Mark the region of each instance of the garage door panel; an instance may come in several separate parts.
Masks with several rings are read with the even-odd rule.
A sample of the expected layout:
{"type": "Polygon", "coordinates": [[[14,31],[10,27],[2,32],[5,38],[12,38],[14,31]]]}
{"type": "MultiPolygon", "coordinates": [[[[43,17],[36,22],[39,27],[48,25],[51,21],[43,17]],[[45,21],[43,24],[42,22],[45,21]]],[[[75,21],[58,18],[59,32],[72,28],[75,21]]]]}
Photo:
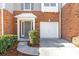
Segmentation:
{"type": "Polygon", "coordinates": [[[58,38],[58,22],[40,22],[40,37],[43,38],[58,38]]]}

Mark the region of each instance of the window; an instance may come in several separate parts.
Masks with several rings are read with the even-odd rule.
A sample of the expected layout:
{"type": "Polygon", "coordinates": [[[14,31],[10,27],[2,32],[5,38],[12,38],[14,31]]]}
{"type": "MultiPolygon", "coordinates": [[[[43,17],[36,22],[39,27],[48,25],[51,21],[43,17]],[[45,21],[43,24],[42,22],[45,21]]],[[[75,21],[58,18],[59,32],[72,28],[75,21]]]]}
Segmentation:
{"type": "Polygon", "coordinates": [[[56,6],[56,3],[44,3],[44,6],[47,7],[52,7],[56,6]]]}
{"type": "Polygon", "coordinates": [[[31,8],[30,3],[25,3],[25,8],[26,10],[30,10],[30,6],[31,8]]]}
{"type": "Polygon", "coordinates": [[[21,10],[31,10],[31,4],[29,3],[22,3],[21,6],[21,10]]]}
{"type": "Polygon", "coordinates": [[[34,11],[41,11],[41,3],[31,3],[31,10],[34,11]]]}
{"type": "Polygon", "coordinates": [[[40,11],[41,9],[41,3],[22,3],[21,6],[21,10],[25,10],[32,11],[30,10],[35,11],[40,11]]]}
{"type": "Polygon", "coordinates": [[[44,6],[49,6],[49,3],[44,3],[44,6]]]}
{"type": "Polygon", "coordinates": [[[24,4],[22,2],[21,4],[21,10],[25,9],[24,8],[24,4]]]}
{"type": "Polygon", "coordinates": [[[53,6],[56,6],[56,3],[52,3],[49,5],[53,6]]]}

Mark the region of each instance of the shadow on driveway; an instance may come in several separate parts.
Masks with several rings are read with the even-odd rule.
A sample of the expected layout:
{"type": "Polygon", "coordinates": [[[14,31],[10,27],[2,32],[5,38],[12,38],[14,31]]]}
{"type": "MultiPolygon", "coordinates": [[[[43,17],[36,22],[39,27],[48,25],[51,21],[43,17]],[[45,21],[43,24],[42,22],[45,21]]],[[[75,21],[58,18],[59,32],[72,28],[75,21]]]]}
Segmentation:
{"type": "Polygon", "coordinates": [[[69,42],[63,39],[51,38],[41,38],[40,41],[40,47],[64,47],[65,46],[64,43],[67,44],[65,43],[69,43],[69,42]]]}

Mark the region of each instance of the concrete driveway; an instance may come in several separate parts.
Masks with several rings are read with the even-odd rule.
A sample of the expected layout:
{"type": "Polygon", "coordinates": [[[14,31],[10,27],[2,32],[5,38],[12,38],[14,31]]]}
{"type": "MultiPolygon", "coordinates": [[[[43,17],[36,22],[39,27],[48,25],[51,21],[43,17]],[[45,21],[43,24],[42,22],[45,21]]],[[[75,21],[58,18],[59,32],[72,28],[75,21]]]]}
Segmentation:
{"type": "Polygon", "coordinates": [[[40,43],[39,54],[41,56],[72,56],[76,55],[77,56],[78,55],[79,57],[79,48],[78,48],[71,43],[63,39],[50,39],[52,38],[48,39],[42,38],[44,39],[40,39],[40,43]]]}

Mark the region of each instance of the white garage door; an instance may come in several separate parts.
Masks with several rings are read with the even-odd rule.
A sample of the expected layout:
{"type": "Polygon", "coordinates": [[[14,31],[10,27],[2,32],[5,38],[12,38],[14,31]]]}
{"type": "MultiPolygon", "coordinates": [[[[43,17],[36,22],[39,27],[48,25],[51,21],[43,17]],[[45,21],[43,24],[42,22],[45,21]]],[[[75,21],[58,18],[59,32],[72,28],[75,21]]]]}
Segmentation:
{"type": "Polygon", "coordinates": [[[58,22],[40,22],[40,38],[58,38],[58,22]]]}

